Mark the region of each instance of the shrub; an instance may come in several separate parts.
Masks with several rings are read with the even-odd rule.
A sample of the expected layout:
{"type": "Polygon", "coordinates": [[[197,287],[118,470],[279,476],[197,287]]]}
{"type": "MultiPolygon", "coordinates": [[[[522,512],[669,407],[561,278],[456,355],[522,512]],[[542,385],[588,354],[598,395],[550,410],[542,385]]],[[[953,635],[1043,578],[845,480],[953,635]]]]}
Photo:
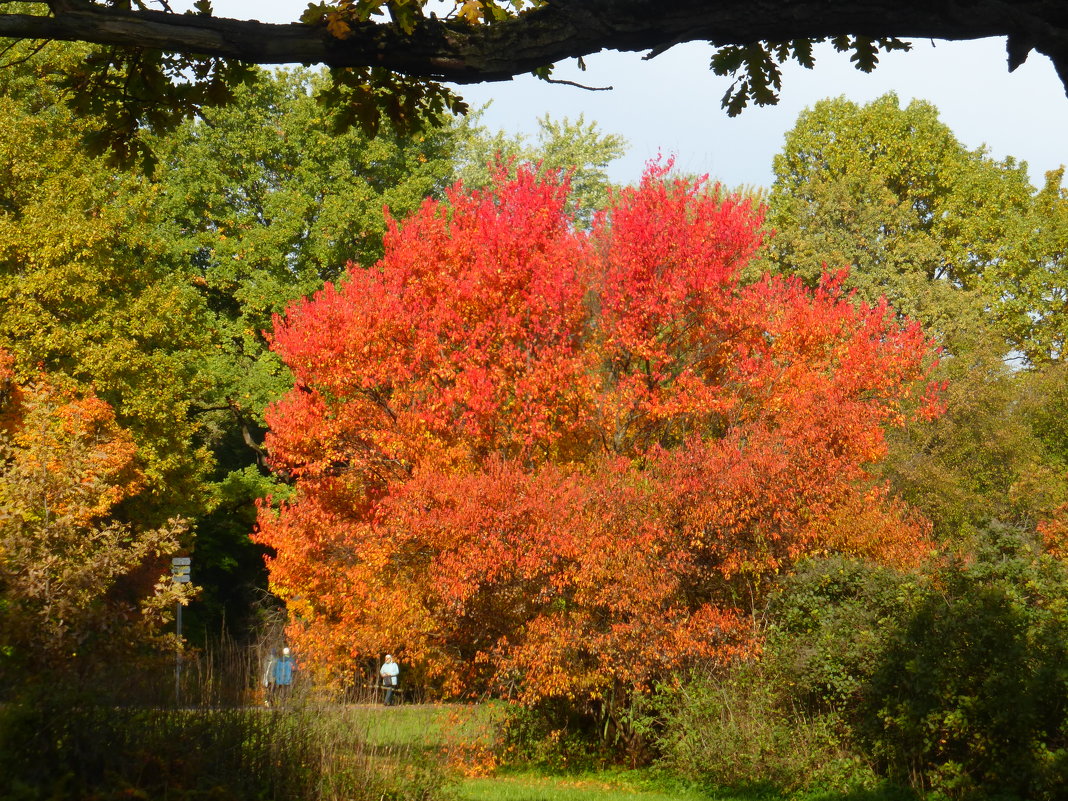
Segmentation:
{"type": "Polygon", "coordinates": [[[788,791],[803,789],[845,790],[872,784],[875,778],[861,759],[850,751],[842,720],[834,713],[810,715],[790,703],[789,688],[772,681],[761,663],[749,662],[736,664],[726,671],[692,676],[674,695],[659,744],[663,752],[662,763],[681,776],[713,785],[756,788],[763,786],[788,791]]]}
{"type": "Polygon", "coordinates": [[[764,676],[810,717],[827,712],[847,716],[859,703],[861,691],[881,660],[889,635],[918,590],[921,576],[845,557],[835,556],[804,561],[794,575],[784,578],[768,604],[763,667],[764,676]]]}
{"type": "Polygon", "coordinates": [[[866,745],[891,776],[951,798],[1018,797],[1037,800],[1068,797],[1068,570],[1063,563],[1041,552],[1031,536],[994,523],[981,532],[966,556],[947,559],[930,571],[930,580],[894,632],[882,660],[864,689],[855,727],[866,745]]]}

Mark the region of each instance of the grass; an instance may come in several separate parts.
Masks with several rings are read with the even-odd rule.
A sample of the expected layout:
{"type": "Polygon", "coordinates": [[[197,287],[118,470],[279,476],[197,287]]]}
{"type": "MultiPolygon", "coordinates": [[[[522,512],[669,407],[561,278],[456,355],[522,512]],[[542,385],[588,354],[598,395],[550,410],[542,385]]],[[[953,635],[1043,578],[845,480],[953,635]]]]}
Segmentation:
{"type": "Polygon", "coordinates": [[[610,771],[572,776],[543,775],[535,772],[513,773],[490,777],[466,779],[459,784],[453,795],[460,801],[917,801],[916,795],[910,791],[887,786],[881,788],[840,793],[819,792],[784,794],[769,787],[755,787],[747,789],[703,789],[686,786],[646,771],[610,771]]]}
{"type": "MultiPolygon", "coordinates": [[[[618,768],[564,774],[529,766],[504,766],[491,775],[461,778],[449,788],[448,796],[459,801],[916,801],[916,796],[909,791],[888,786],[844,793],[814,791],[790,794],[782,793],[767,785],[736,789],[695,787],[654,769],[627,770],[618,768]]],[[[500,718],[500,709],[492,704],[472,705],[427,704],[389,708],[370,706],[351,706],[344,714],[345,725],[359,727],[363,739],[370,745],[382,748],[425,749],[425,754],[450,761],[450,756],[478,756],[479,747],[491,748],[500,718]]],[[[462,772],[467,766],[461,760],[451,764],[462,772]]]]}
{"type": "Polygon", "coordinates": [[[494,724],[495,709],[488,705],[430,704],[389,707],[366,705],[353,705],[343,709],[339,716],[347,725],[355,728],[369,745],[383,747],[409,746],[447,749],[467,745],[492,745],[495,733],[494,724]]]}
{"type": "Polygon", "coordinates": [[[466,779],[458,786],[456,794],[460,801],[710,801],[711,796],[695,789],[659,787],[652,785],[639,774],[629,777],[609,771],[575,776],[539,775],[535,773],[466,779]]]}

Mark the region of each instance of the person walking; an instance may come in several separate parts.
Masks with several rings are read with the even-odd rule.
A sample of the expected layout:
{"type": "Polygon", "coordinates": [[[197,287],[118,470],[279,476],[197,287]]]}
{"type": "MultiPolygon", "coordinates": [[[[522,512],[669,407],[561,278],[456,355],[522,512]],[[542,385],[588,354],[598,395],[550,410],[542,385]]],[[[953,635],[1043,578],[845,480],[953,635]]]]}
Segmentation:
{"type": "Polygon", "coordinates": [[[394,692],[398,686],[399,666],[394,660],[391,654],[387,654],[380,670],[380,675],[382,683],[385,688],[385,706],[393,705],[394,692]]]}
{"type": "Polygon", "coordinates": [[[269,706],[285,701],[288,696],[293,680],[295,666],[289,647],[284,647],[279,658],[273,649],[266,666],[263,682],[266,688],[266,699],[265,704],[269,706]]]}

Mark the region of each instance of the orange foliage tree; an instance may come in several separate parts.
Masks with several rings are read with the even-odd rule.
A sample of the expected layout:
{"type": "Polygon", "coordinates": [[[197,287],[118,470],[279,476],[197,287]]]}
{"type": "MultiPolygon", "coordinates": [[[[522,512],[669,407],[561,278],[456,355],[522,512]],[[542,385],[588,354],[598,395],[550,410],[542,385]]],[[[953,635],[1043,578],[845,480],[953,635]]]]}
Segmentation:
{"type": "Polygon", "coordinates": [[[59,391],[42,378],[26,387],[14,381],[10,356],[0,350],[0,677],[9,668],[20,670],[60,667],[75,656],[145,642],[156,634],[165,608],[189,594],[148,567],[162,555],[177,551],[183,524],[176,520],[159,529],[145,530],[113,519],[114,510],[120,503],[143,489],[145,480],[137,464],[137,449],[130,434],[116,424],[113,408],[91,394],[76,396],[59,391]]]}
{"type": "Polygon", "coordinates": [[[855,304],[832,276],[814,291],[783,277],[741,285],[737,275],[761,244],[761,211],[701,183],[670,179],[664,167],[650,167],[639,186],[621,191],[587,234],[567,218],[567,180],[538,178],[527,169],[481,193],[455,188],[444,203],[429,202],[403,224],[391,223],[383,260],[294,305],[275,324],[272,344],[294,374],[295,388],[269,410],[271,464],[295,481],[295,496],[278,510],[262,507],[257,538],[277,550],[270,567],[272,585],[292,614],[291,635],[308,666],[341,677],[357,659],[391,651],[424,668],[445,693],[505,692],[526,702],[564,698],[610,714],[625,698],[699,660],[725,658],[752,648],[751,612],[771,577],[803,555],[841,551],[901,565],[916,561],[930,549],[925,526],[870,479],[864,467],[885,455],[883,428],[934,408],[923,382],[933,354],[924,333],[886,307],[855,304]]]}

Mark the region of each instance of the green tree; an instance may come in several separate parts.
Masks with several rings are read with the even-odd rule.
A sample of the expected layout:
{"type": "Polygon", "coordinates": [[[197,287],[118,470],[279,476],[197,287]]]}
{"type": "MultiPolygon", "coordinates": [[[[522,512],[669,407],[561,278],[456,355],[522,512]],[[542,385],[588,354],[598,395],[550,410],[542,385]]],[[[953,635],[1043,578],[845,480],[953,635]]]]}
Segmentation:
{"type": "Polygon", "coordinates": [[[863,106],[841,98],[822,101],[801,114],[774,163],[775,180],[769,200],[769,226],[775,230],[768,257],[774,267],[795,272],[811,283],[824,271],[851,266],[850,284],[870,303],[885,294],[896,309],[924,322],[953,353],[976,348],[991,333],[1011,341],[1025,311],[1007,303],[1015,278],[1029,270],[1032,260],[1025,247],[1027,228],[1019,223],[1031,213],[1033,191],[1024,166],[1011,159],[999,162],[962,146],[929,103],[914,101],[902,109],[897,96],[891,93],[863,106]]]}
{"type": "Polygon", "coordinates": [[[587,122],[582,114],[574,121],[565,118],[557,122],[548,116],[538,119],[538,131],[533,142],[521,135],[510,136],[503,131],[492,134],[479,125],[477,113],[465,122],[463,144],[459,154],[458,177],[469,189],[489,187],[494,181],[494,166],[499,163],[512,164],[512,174],[519,164],[537,164],[541,172],[562,171],[570,175],[571,194],[569,198],[569,210],[580,224],[589,227],[594,213],[608,205],[611,187],[606,167],[626,152],[627,141],[617,134],[603,133],[595,122],[587,122]]]}
{"type": "Polygon", "coordinates": [[[941,395],[947,411],[936,420],[914,420],[888,434],[889,455],[881,470],[895,490],[932,521],[939,541],[968,536],[992,519],[1030,531],[1068,499],[1065,468],[1046,443],[1042,422],[1054,412],[1054,406],[1036,396],[1030,384],[1037,376],[1015,372],[994,355],[978,352],[948,359],[936,370],[945,387],[941,395]]]}
{"type": "Polygon", "coordinates": [[[140,175],[110,169],[102,159],[86,156],[79,138],[93,123],[74,116],[59,100],[59,91],[49,77],[55,66],[78,60],[82,53],[70,48],[54,54],[51,62],[37,61],[0,73],[0,346],[15,356],[15,371],[24,380],[43,367],[58,386],[89,387],[115,408],[120,425],[130,431],[136,442],[148,489],[129,502],[127,514],[158,523],[176,514],[194,515],[205,502],[203,482],[208,455],[196,438],[198,426],[190,412],[210,388],[201,376],[200,364],[210,349],[210,322],[200,296],[168,258],[169,243],[158,235],[153,220],[160,190],[140,175]]]}
{"type": "Polygon", "coordinates": [[[1044,187],[1034,196],[1029,215],[1024,223],[1027,269],[1019,274],[1007,274],[1000,283],[1002,290],[1002,302],[1009,312],[1008,319],[1017,321],[1017,327],[1011,332],[1014,344],[1032,364],[1040,365],[1068,360],[1068,208],[1068,189],[1062,186],[1065,171],[1063,166],[1057,170],[1046,172],[1044,187]]]}
{"type": "Polygon", "coordinates": [[[264,331],[271,329],[271,318],[294,299],[311,293],[342,272],[349,261],[371,266],[381,254],[381,238],[386,229],[385,207],[398,216],[412,212],[429,196],[438,196],[452,180],[456,135],[451,127],[438,127],[410,137],[384,134],[371,138],[352,130],[337,134],[328,115],[316,102],[315,93],[323,88],[324,75],[305,70],[261,72],[255,81],[238,89],[233,105],[207,112],[204,122],[188,123],[153,147],[160,157],[157,220],[214,317],[213,337],[216,353],[209,369],[217,383],[213,393],[251,421],[259,421],[264,404],[282,394],[286,377],[265,346],[264,331]]]}

